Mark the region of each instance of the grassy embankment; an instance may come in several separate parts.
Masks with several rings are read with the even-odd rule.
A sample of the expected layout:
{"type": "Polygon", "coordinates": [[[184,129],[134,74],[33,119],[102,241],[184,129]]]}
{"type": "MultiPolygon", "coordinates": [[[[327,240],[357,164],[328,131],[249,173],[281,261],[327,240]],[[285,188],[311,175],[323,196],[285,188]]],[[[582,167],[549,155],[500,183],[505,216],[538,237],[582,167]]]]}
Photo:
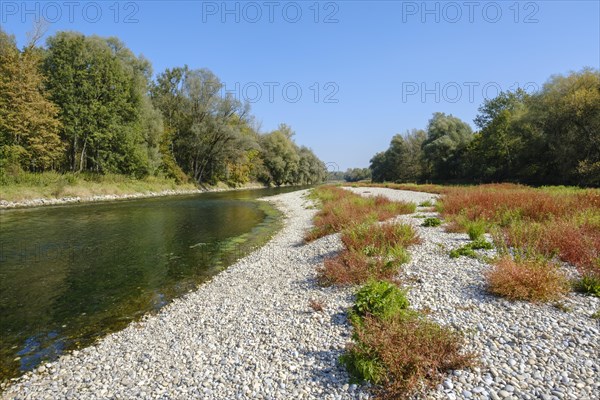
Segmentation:
{"type": "Polygon", "coordinates": [[[390,201],[383,197],[365,198],[339,188],[331,187],[321,187],[313,190],[311,196],[321,207],[314,221],[315,227],[306,236],[307,241],[340,231],[346,249],[335,257],[328,259],[318,273],[320,283],[324,285],[364,285],[358,290],[355,303],[349,314],[354,330],[351,343],[341,360],[355,379],[369,381],[375,384],[375,393],[384,398],[402,398],[440,382],[443,373],[447,370],[461,368],[470,365],[474,356],[461,352],[462,338],[459,333],[438,325],[410,308],[405,292],[399,288],[396,278],[402,264],[409,260],[406,248],[416,243],[420,240],[410,225],[389,222],[377,223],[401,214],[413,213],[416,208],[414,204],[390,201]]]}
{"type": "MultiPolygon", "coordinates": [[[[492,236],[500,257],[492,261],[493,267],[486,275],[489,290],[498,295],[514,300],[545,301],[557,300],[572,289],[600,297],[600,190],[568,187],[549,187],[535,188],[512,184],[497,184],[463,187],[448,187],[433,185],[382,184],[369,186],[389,187],[393,189],[414,190],[441,194],[441,200],[437,202],[437,209],[448,223],[447,231],[468,232],[473,242],[469,246],[477,246],[482,240],[483,233],[489,232],[492,236]],[[562,267],[563,262],[572,266],[580,273],[577,279],[569,279],[562,267]]],[[[471,255],[468,248],[454,250],[453,255],[471,255]]]]}
{"type": "Polygon", "coordinates": [[[54,172],[34,173],[20,172],[15,174],[6,174],[0,177],[0,200],[18,202],[34,199],[45,198],[79,197],[83,198],[101,195],[119,195],[154,192],[159,192],[169,190],[192,190],[198,188],[192,183],[178,184],[172,179],[151,176],[141,179],[136,179],[125,175],[109,174],[104,175],[85,173],[78,174],[70,173],[61,174],[54,172]]]}

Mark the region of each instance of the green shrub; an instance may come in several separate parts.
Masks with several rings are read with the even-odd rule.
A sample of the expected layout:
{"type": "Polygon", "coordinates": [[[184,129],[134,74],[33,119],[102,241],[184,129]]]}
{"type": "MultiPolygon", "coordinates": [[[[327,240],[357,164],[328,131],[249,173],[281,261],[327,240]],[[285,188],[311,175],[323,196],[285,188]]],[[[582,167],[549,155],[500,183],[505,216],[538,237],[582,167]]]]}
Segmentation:
{"type": "Polygon", "coordinates": [[[385,281],[379,281],[371,280],[356,293],[356,300],[352,310],[351,314],[360,318],[370,314],[379,318],[384,319],[402,312],[409,307],[409,303],[404,292],[393,283],[385,281]]]}
{"type": "Polygon", "coordinates": [[[429,200],[422,202],[418,205],[421,207],[432,207],[433,205],[433,203],[429,200]]]}
{"type": "Polygon", "coordinates": [[[468,245],[474,250],[483,249],[487,250],[490,250],[494,248],[493,244],[489,242],[482,238],[478,238],[480,239],[475,240],[471,243],[468,245]]]}
{"type": "Polygon", "coordinates": [[[461,256],[467,256],[472,258],[476,258],[476,254],[474,250],[484,249],[488,250],[493,248],[493,244],[489,242],[482,238],[478,238],[478,239],[459,248],[455,249],[450,252],[450,258],[457,258],[461,256]]]}
{"type": "Polygon", "coordinates": [[[427,227],[436,227],[440,225],[441,225],[441,221],[439,218],[433,217],[429,217],[431,218],[426,218],[423,223],[422,226],[427,227]]]}
{"type": "Polygon", "coordinates": [[[596,276],[592,275],[584,275],[576,284],[576,288],[579,292],[591,295],[593,296],[600,297],[600,278],[596,276]]]}
{"type": "Polygon", "coordinates": [[[462,256],[467,256],[472,258],[476,258],[476,254],[472,248],[468,245],[466,245],[459,248],[450,251],[450,257],[453,258],[458,258],[462,256]]]}
{"type": "Polygon", "coordinates": [[[471,221],[467,223],[467,232],[471,240],[476,240],[482,238],[486,231],[486,225],[485,221],[479,220],[475,220],[477,221],[471,221]]]}

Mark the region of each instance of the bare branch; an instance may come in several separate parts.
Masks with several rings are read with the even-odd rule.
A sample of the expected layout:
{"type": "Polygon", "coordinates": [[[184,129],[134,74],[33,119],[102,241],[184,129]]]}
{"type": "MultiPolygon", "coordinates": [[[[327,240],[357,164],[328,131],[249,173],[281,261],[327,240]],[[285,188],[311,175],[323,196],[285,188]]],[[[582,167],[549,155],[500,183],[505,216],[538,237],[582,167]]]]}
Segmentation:
{"type": "Polygon", "coordinates": [[[38,19],[40,20],[34,21],[33,26],[31,31],[27,32],[27,37],[28,41],[27,48],[31,48],[35,47],[37,43],[47,32],[50,26],[49,22],[43,18],[38,19]]]}

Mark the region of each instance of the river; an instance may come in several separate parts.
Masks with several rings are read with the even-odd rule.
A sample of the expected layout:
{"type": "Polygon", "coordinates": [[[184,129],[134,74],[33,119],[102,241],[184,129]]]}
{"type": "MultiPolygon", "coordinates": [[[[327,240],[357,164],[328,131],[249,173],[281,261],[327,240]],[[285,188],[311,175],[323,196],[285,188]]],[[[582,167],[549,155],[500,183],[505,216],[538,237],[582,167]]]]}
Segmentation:
{"type": "Polygon", "coordinates": [[[267,240],[279,226],[279,213],[267,203],[255,200],[260,197],[292,191],[299,188],[279,188],[212,193],[123,201],[0,211],[0,381],[20,374],[37,366],[43,361],[53,360],[66,350],[84,347],[110,332],[123,328],[146,313],[158,310],[172,299],[189,291],[267,240]]]}

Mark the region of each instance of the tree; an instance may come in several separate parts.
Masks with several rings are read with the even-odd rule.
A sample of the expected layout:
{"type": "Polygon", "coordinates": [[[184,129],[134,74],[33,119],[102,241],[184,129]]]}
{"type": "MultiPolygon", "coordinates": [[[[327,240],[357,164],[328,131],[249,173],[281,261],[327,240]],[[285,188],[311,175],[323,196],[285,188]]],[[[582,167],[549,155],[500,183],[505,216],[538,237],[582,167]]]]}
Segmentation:
{"type": "Polygon", "coordinates": [[[252,147],[251,141],[242,134],[250,108],[231,96],[221,96],[222,82],[208,69],[190,70],[186,66],[165,71],[159,75],[157,82],[152,89],[152,98],[154,103],[161,111],[169,129],[173,132],[170,145],[172,156],[180,167],[196,181],[201,184],[206,182],[215,183],[231,162],[235,162],[242,156],[238,151],[244,152],[252,147]]]}
{"type": "Polygon", "coordinates": [[[57,117],[59,112],[58,107],[47,98],[44,78],[40,70],[41,58],[40,51],[33,46],[38,38],[37,34],[33,35],[30,43],[22,52],[17,49],[15,41],[0,29],[0,154],[5,163],[8,162],[30,171],[42,171],[56,167],[62,155],[63,145],[59,136],[61,124],[57,117]]]}
{"type": "Polygon", "coordinates": [[[479,114],[474,121],[480,130],[469,151],[474,156],[470,162],[473,175],[485,181],[501,181],[515,179],[520,176],[522,152],[527,143],[525,134],[519,126],[520,121],[527,111],[527,102],[530,96],[520,88],[513,92],[503,92],[493,99],[486,100],[479,110],[479,114]]]}
{"type": "Polygon", "coordinates": [[[565,76],[553,76],[545,83],[541,92],[533,97],[531,102],[529,119],[534,126],[543,133],[547,145],[546,162],[546,175],[542,178],[548,183],[595,185],[600,184],[600,128],[600,71],[587,68],[579,72],[575,72],[565,76]]]}
{"type": "Polygon", "coordinates": [[[414,130],[402,135],[398,134],[393,137],[387,150],[383,153],[377,154],[371,161],[371,169],[373,177],[373,181],[378,182],[388,181],[401,182],[416,182],[421,180],[423,176],[424,166],[423,154],[421,148],[427,134],[422,130],[414,130]]]}
{"type": "Polygon", "coordinates": [[[436,112],[430,120],[427,129],[427,137],[423,142],[422,146],[424,158],[427,166],[426,175],[430,178],[436,180],[441,180],[456,179],[464,176],[465,165],[464,164],[464,156],[468,145],[473,138],[472,129],[468,124],[453,116],[438,112],[436,112]]]}
{"type": "Polygon", "coordinates": [[[386,152],[379,152],[372,157],[370,161],[370,168],[372,175],[372,182],[384,182],[390,180],[389,170],[387,166],[386,152]]]}
{"type": "Polygon", "coordinates": [[[344,180],[347,182],[357,182],[363,180],[367,180],[371,178],[371,170],[368,168],[350,168],[345,172],[344,176],[344,180]]]}
{"type": "Polygon", "coordinates": [[[262,137],[261,142],[263,161],[270,175],[271,180],[278,186],[295,183],[294,177],[297,173],[300,159],[295,145],[292,140],[293,132],[287,125],[281,124],[278,129],[262,137]]]}
{"type": "Polygon", "coordinates": [[[68,144],[67,154],[68,168],[73,171],[118,172],[127,174],[144,175],[148,170],[148,162],[141,119],[146,85],[144,81],[150,73],[148,63],[143,60],[139,60],[116,38],[105,39],[94,36],[88,37],[74,32],[61,32],[48,39],[48,53],[44,65],[52,100],[60,106],[60,118],[63,124],[62,137],[68,144]]]}

